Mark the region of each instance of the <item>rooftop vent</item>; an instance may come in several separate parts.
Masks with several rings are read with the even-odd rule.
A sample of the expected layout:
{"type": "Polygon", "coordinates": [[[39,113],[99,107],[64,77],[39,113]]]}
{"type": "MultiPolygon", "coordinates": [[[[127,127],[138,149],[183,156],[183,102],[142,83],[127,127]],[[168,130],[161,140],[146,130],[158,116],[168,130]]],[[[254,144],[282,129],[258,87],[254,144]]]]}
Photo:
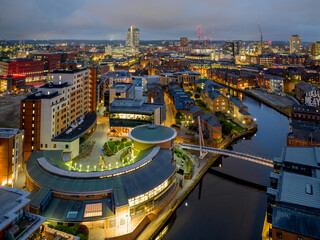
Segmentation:
{"type": "Polygon", "coordinates": [[[306,193],[312,195],[313,193],[312,185],[310,184],[306,184],[305,191],[306,193]]]}

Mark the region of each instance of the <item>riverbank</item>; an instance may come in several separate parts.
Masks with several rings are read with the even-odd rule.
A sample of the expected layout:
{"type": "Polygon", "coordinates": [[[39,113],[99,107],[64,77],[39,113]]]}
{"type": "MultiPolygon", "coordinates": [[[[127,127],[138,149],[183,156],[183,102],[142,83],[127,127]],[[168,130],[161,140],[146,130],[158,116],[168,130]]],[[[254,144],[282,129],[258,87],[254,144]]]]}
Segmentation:
{"type": "Polygon", "coordinates": [[[295,102],[291,99],[287,97],[275,95],[259,90],[253,89],[252,89],[250,90],[244,90],[244,93],[249,96],[253,98],[257,99],[281,113],[288,117],[291,117],[291,114],[292,106],[295,102]],[[281,103],[281,105],[278,104],[281,103]]]}
{"type": "Polygon", "coordinates": [[[292,105],[296,102],[289,98],[284,96],[280,96],[276,95],[270,93],[255,89],[244,90],[235,88],[215,80],[211,79],[213,81],[221,85],[231,89],[242,93],[254,99],[258,100],[262,102],[268,106],[274,109],[280,113],[288,117],[292,116],[291,115],[291,109],[292,105]]]}
{"type": "MultiPolygon", "coordinates": [[[[219,157],[220,155],[213,154],[209,154],[203,159],[199,159],[200,166],[194,168],[193,176],[191,180],[186,180],[183,189],[179,191],[168,206],[165,207],[159,214],[156,219],[153,220],[144,230],[139,236],[138,239],[154,239],[164,226],[165,224],[180,205],[185,199],[192,191],[208,170],[212,165],[219,157]]],[[[229,145],[234,141],[248,134],[251,134],[258,130],[256,122],[252,127],[245,131],[239,134],[231,136],[224,144],[221,148],[225,148],[229,145]]]]}

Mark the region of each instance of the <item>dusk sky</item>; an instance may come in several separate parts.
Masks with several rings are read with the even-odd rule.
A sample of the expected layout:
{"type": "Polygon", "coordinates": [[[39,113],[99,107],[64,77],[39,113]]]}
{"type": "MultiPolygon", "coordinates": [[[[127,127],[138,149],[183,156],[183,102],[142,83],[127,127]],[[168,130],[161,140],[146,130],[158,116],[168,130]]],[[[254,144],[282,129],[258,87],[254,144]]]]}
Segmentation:
{"type": "Polygon", "coordinates": [[[141,40],[179,39],[182,35],[195,40],[197,36],[197,25],[201,26],[208,38],[215,40],[259,40],[259,32],[257,24],[259,21],[263,32],[264,40],[289,40],[290,35],[298,34],[302,37],[302,41],[307,41],[311,42],[320,40],[320,19],[319,14],[320,0],[270,0],[266,1],[256,0],[118,0],[0,0],[1,11],[0,18],[0,39],[35,39],[39,40],[54,39],[73,39],[124,40],[129,26],[134,25],[140,28],[141,40]]]}

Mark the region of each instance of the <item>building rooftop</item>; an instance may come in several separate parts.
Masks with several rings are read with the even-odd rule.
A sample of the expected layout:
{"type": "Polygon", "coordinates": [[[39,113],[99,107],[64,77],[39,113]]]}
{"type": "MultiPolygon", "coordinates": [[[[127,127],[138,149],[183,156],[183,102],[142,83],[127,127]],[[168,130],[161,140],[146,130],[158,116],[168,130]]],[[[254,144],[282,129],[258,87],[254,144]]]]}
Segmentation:
{"type": "Polygon", "coordinates": [[[28,192],[13,188],[7,187],[0,187],[0,231],[2,230],[18,216],[17,214],[18,210],[19,210],[29,203],[30,200],[26,198],[30,193],[28,192]]]}
{"type": "Polygon", "coordinates": [[[251,115],[251,114],[244,110],[239,110],[239,114],[240,113],[243,115],[251,115]]]}
{"type": "Polygon", "coordinates": [[[318,168],[320,167],[320,148],[318,147],[312,148],[314,147],[288,147],[284,149],[283,155],[284,157],[282,161],[285,163],[292,163],[296,164],[309,166],[313,167],[318,168]]]}
{"type": "Polygon", "coordinates": [[[75,125],[69,127],[57,136],[52,139],[52,141],[59,142],[71,142],[78,138],[82,136],[95,124],[97,119],[97,115],[96,112],[91,112],[84,116],[84,117],[82,122],[75,125]]]}
{"type": "Polygon", "coordinates": [[[131,88],[134,87],[134,84],[130,83],[116,83],[109,88],[110,89],[116,89],[116,92],[124,92],[129,91],[127,90],[131,88]]]}
{"type": "Polygon", "coordinates": [[[280,76],[267,74],[264,74],[262,77],[265,79],[280,80],[284,80],[285,78],[280,76]]]}
{"type": "Polygon", "coordinates": [[[196,106],[192,106],[187,114],[191,113],[194,114],[199,111],[203,112],[203,110],[196,106]]]}
{"type": "Polygon", "coordinates": [[[294,233],[315,239],[319,238],[320,234],[320,216],[309,214],[303,213],[301,212],[279,207],[274,207],[272,217],[272,227],[275,228],[294,233]]]}
{"type": "MultiPolygon", "coordinates": [[[[69,171],[70,175],[59,175],[54,172],[46,170],[39,163],[38,159],[44,158],[48,161],[55,161],[57,168],[62,162],[62,150],[42,151],[36,151],[32,153],[28,160],[26,168],[29,176],[34,181],[38,183],[43,187],[47,187],[55,191],[75,193],[91,193],[112,192],[117,188],[125,187],[126,199],[118,202],[121,203],[126,202],[125,200],[141,195],[153,189],[158,186],[171,176],[175,171],[175,167],[170,162],[172,155],[171,151],[166,149],[159,149],[158,153],[147,163],[134,171],[110,177],[100,177],[108,171],[79,172],[75,171],[69,171]],[[93,175],[93,177],[81,177],[81,174],[85,174],[87,173],[93,175]],[[81,173],[79,176],[73,177],[73,173],[81,173]]],[[[137,156],[141,155],[145,156],[145,153],[141,153],[137,156]]],[[[139,160],[135,163],[139,164],[139,160]]],[[[121,172],[121,168],[118,168],[121,172]]],[[[130,165],[124,166],[129,167],[130,165]]]]}
{"type": "Polygon", "coordinates": [[[15,135],[20,133],[24,131],[21,130],[12,128],[0,128],[0,138],[10,138],[15,135]]]}
{"type": "Polygon", "coordinates": [[[230,101],[236,106],[239,108],[247,108],[246,104],[245,106],[242,102],[240,102],[239,98],[229,98],[229,102],[230,101]]]}
{"type": "Polygon", "coordinates": [[[80,72],[87,70],[87,68],[81,68],[77,69],[59,69],[52,72],[51,75],[53,72],[53,74],[57,73],[62,74],[72,74],[80,72]]]}
{"type": "Polygon", "coordinates": [[[67,83],[69,82],[64,82],[60,84],[54,83],[47,83],[45,84],[40,87],[39,88],[40,92],[42,90],[40,89],[44,89],[57,88],[64,88],[70,86],[72,86],[67,83]]]}
{"type": "Polygon", "coordinates": [[[24,100],[32,100],[47,99],[51,99],[58,96],[60,94],[57,91],[53,92],[46,93],[48,92],[44,91],[46,90],[42,91],[41,90],[33,94],[27,96],[24,100]]]}
{"type": "Polygon", "coordinates": [[[141,99],[133,99],[119,98],[115,98],[115,100],[110,104],[109,111],[111,113],[132,113],[143,114],[147,114],[151,115],[155,110],[164,106],[166,106],[164,104],[160,104],[146,103],[141,99]]]}
{"type": "Polygon", "coordinates": [[[288,204],[292,205],[298,205],[302,208],[310,209],[314,209],[320,213],[320,179],[308,176],[287,172],[283,172],[279,184],[278,188],[280,191],[276,199],[279,202],[288,204]]]}
{"type": "Polygon", "coordinates": [[[56,198],[52,198],[51,202],[45,210],[40,214],[45,216],[49,219],[61,222],[76,222],[89,221],[87,220],[93,221],[107,218],[115,215],[112,209],[112,198],[106,198],[98,200],[68,200],[56,198]],[[86,208],[95,205],[96,212],[90,214],[86,213],[86,208]]]}
{"type": "Polygon", "coordinates": [[[135,128],[129,133],[129,137],[134,140],[145,143],[160,143],[172,140],[176,137],[177,133],[174,129],[163,125],[159,125],[147,124],[149,125],[145,125],[139,126],[135,128]]]}

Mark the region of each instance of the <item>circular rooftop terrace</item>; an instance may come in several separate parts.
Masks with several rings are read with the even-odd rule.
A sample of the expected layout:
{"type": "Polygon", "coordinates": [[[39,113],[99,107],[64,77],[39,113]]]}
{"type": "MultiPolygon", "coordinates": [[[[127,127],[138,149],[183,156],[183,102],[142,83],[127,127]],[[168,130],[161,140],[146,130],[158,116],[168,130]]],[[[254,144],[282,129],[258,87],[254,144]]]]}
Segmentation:
{"type": "Polygon", "coordinates": [[[149,124],[147,125],[139,126],[134,128],[129,134],[129,137],[134,140],[139,142],[146,143],[155,143],[155,144],[169,141],[175,138],[177,134],[177,133],[173,128],[162,125],[157,125],[149,124]]]}

